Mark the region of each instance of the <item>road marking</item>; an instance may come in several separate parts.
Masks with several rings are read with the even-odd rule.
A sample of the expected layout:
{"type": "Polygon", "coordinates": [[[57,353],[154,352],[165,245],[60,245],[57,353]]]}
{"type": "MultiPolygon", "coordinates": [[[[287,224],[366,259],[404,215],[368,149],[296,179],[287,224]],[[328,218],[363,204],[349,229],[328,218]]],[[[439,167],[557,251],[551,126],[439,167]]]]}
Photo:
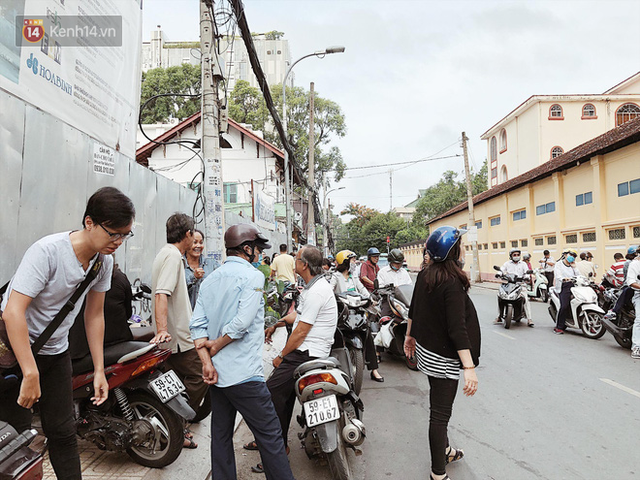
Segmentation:
{"type": "Polygon", "coordinates": [[[640,398],[640,392],[637,391],[627,387],[612,380],[604,378],[600,378],[601,381],[619,389],[625,392],[640,398]]]}
{"type": "Polygon", "coordinates": [[[512,340],[516,340],[516,338],[509,335],[505,334],[501,332],[496,331],[493,333],[495,333],[504,337],[512,340]]]}

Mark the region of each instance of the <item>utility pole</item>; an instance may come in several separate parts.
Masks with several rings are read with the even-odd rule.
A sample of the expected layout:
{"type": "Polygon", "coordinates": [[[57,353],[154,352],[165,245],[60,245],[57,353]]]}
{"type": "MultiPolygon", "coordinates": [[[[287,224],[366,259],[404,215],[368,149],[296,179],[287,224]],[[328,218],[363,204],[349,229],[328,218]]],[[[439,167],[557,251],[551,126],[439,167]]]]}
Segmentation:
{"type": "Polygon", "coordinates": [[[323,171],[322,174],[324,192],[323,211],[324,218],[323,225],[323,253],[324,257],[328,257],[328,248],[329,212],[327,207],[327,203],[328,191],[327,184],[326,171],[323,171]]]}
{"type": "Polygon", "coordinates": [[[200,0],[201,68],[201,83],[202,87],[201,102],[201,153],[204,163],[203,190],[205,199],[204,212],[205,217],[206,257],[222,262],[224,226],[224,214],[222,168],[219,133],[219,108],[216,96],[218,83],[221,79],[219,66],[213,63],[218,61],[210,54],[215,50],[213,30],[214,20],[212,15],[213,5],[213,0],[200,0]]]}
{"type": "Polygon", "coordinates": [[[467,191],[469,218],[469,225],[468,227],[469,231],[468,240],[471,244],[472,250],[471,281],[475,283],[481,282],[479,267],[477,240],[477,228],[475,224],[474,208],[472,199],[473,195],[471,183],[470,172],[467,148],[467,139],[465,132],[462,132],[462,141],[464,160],[467,191]]]}
{"type": "Polygon", "coordinates": [[[315,176],[314,167],[315,142],[314,119],[314,82],[310,82],[310,87],[309,138],[308,179],[311,191],[308,200],[307,242],[311,245],[316,245],[315,234],[314,201],[315,183],[314,174],[315,176]]]}
{"type": "Polygon", "coordinates": [[[389,171],[390,192],[390,209],[389,211],[391,212],[393,208],[393,193],[392,195],[393,189],[393,178],[392,180],[393,171],[391,168],[389,171]]]}

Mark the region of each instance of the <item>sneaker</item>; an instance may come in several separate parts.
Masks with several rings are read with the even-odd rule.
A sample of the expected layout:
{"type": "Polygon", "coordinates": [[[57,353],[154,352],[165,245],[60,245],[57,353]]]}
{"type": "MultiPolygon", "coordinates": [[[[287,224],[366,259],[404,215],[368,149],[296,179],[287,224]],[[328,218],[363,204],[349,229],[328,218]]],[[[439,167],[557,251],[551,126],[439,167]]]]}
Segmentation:
{"type": "Polygon", "coordinates": [[[640,347],[635,347],[632,349],[631,356],[634,359],[640,359],[640,347]]]}
{"type": "Polygon", "coordinates": [[[605,319],[609,321],[613,321],[616,319],[617,315],[613,310],[609,310],[604,316],[605,319]]]}
{"type": "Polygon", "coordinates": [[[553,333],[559,335],[564,334],[564,330],[558,328],[554,328],[553,333]]]}

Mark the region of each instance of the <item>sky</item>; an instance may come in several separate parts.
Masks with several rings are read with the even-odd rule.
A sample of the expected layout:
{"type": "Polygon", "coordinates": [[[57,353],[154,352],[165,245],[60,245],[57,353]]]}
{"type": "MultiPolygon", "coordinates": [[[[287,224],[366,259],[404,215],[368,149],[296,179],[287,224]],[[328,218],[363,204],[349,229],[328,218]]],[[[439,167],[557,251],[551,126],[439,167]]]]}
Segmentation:
{"type": "MultiPolygon", "coordinates": [[[[487,155],[486,141],[480,140],[480,135],[533,94],[599,94],[640,70],[640,1],[557,1],[301,0],[244,0],[245,13],[252,32],[282,31],[289,41],[292,59],[335,45],[345,46],[346,53],[306,59],[295,66],[295,85],[307,88],[314,81],[317,94],[339,103],[346,118],[347,135],[331,142],[339,147],[348,168],[417,160],[432,156],[461,155],[452,158],[419,163],[393,171],[392,207],[400,207],[417,198],[418,190],[435,184],[447,169],[464,174],[460,132],[467,132],[472,169],[479,169],[487,155]]],[[[170,41],[198,40],[198,0],[145,0],[143,8],[143,39],[148,41],[151,30],[160,25],[170,41]]],[[[390,209],[390,167],[347,171],[346,178],[333,187],[346,187],[329,194],[335,213],[352,201],[386,212],[390,209]]]]}

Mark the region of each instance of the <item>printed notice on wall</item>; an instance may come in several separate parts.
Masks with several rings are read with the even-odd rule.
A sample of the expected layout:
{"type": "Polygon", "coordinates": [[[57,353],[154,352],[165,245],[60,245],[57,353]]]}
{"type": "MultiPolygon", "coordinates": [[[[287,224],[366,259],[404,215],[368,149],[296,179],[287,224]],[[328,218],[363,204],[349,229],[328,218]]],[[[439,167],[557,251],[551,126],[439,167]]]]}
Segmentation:
{"type": "Polygon", "coordinates": [[[114,150],[103,145],[96,144],[94,145],[93,162],[93,167],[94,173],[102,174],[112,176],[114,176],[115,166],[115,154],[114,150]]]}

